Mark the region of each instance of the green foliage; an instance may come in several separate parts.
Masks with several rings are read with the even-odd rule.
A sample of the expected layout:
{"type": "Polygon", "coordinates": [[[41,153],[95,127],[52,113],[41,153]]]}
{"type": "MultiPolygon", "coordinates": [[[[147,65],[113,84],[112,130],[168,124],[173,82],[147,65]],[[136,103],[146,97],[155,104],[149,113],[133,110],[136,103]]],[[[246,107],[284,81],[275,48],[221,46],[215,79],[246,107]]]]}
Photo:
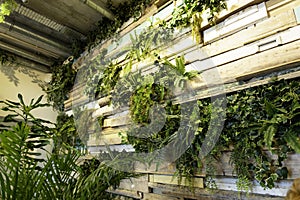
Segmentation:
{"type": "Polygon", "coordinates": [[[169,24],[170,28],[181,27],[187,27],[191,26],[192,28],[192,34],[196,41],[199,43],[201,42],[201,38],[200,31],[202,20],[201,14],[207,9],[210,15],[208,19],[211,23],[215,20],[216,16],[221,10],[226,9],[226,1],[224,0],[208,0],[210,1],[204,0],[184,0],[182,5],[181,5],[175,9],[174,10],[172,14],[172,18],[169,24]]]}
{"type": "Polygon", "coordinates": [[[112,91],[120,77],[121,69],[122,71],[122,66],[115,63],[110,62],[108,65],[102,66],[101,65],[97,66],[97,69],[95,73],[90,76],[85,89],[85,94],[91,97],[98,98],[103,97],[109,95],[111,91],[112,91]]]}
{"type": "Polygon", "coordinates": [[[90,199],[112,199],[112,196],[106,191],[111,187],[117,187],[122,179],[134,176],[134,174],[123,172],[113,168],[119,164],[123,166],[123,161],[119,159],[110,152],[109,159],[105,158],[90,161],[86,160],[82,166],[78,165],[80,154],[73,148],[74,140],[77,136],[75,132],[74,123],[71,117],[59,116],[56,128],[50,128],[45,125],[53,123],[35,117],[30,113],[34,110],[49,105],[41,103],[42,96],[35,101],[32,99],[29,105],[25,105],[22,95],[18,94],[19,102],[15,102],[7,100],[0,103],[4,105],[1,110],[10,112],[1,122],[0,139],[0,198],[10,200],[55,199],[77,200],[90,199]],[[45,147],[50,144],[51,139],[56,144],[59,144],[64,147],[57,150],[57,145],[54,148],[53,152],[47,151],[45,147]],[[67,137],[61,136],[67,132],[67,137]],[[46,154],[46,156],[41,156],[41,153],[46,154]]]}
{"type": "Polygon", "coordinates": [[[55,127],[55,137],[56,137],[54,145],[54,150],[58,153],[65,150],[70,148],[81,149],[85,148],[85,147],[80,138],[76,128],[74,118],[73,116],[69,116],[63,113],[57,116],[55,127]]]}
{"type": "Polygon", "coordinates": [[[62,65],[56,65],[52,66],[51,71],[52,69],[52,76],[51,80],[48,85],[43,90],[47,93],[47,97],[48,101],[53,103],[52,105],[55,110],[60,111],[64,111],[64,101],[68,99],[70,90],[73,88],[76,76],[76,70],[72,68],[72,63],[74,62],[69,62],[62,65]]]}
{"type": "MultiPolygon", "coordinates": [[[[158,49],[154,49],[162,43],[165,44],[172,39],[173,28],[178,27],[193,25],[193,35],[196,35],[196,39],[199,40],[200,33],[199,29],[201,22],[199,13],[206,9],[210,9],[211,16],[213,16],[222,9],[226,7],[224,1],[220,0],[221,1],[199,1],[185,1],[183,6],[173,12],[173,19],[169,22],[161,22],[156,29],[153,25],[147,28],[142,34],[136,35],[131,37],[133,45],[127,50],[129,50],[126,59],[129,59],[128,65],[124,69],[124,73],[129,70],[134,59],[139,61],[148,57],[160,59],[158,53],[158,49]]],[[[132,0],[121,3],[116,8],[111,4],[109,6],[116,18],[112,21],[106,18],[104,18],[98,22],[97,28],[89,33],[86,41],[78,41],[74,43],[73,52],[75,58],[79,57],[84,50],[90,50],[105,40],[117,36],[117,34],[122,25],[132,17],[136,19],[143,15],[146,9],[154,1],[148,0],[132,0]]],[[[119,76],[120,70],[124,67],[109,62],[101,63],[101,55],[96,61],[94,61],[92,69],[88,69],[89,73],[87,75],[89,78],[87,87],[85,91],[87,95],[100,94],[106,94],[114,87],[115,83],[119,76]],[[110,79],[105,77],[110,77],[110,79]]],[[[48,96],[48,100],[53,103],[54,109],[61,111],[64,109],[63,102],[68,98],[68,94],[72,87],[74,82],[75,72],[71,70],[70,64],[53,67],[53,73],[52,80],[46,90],[48,96]]]]}
{"type": "Polygon", "coordinates": [[[68,190],[75,176],[73,173],[76,167],[75,163],[79,155],[75,152],[68,151],[68,154],[61,155],[51,154],[45,148],[53,138],[53,129],[46,126],[53,124],[48,121],[34,117],[31,112],[36,109],[50,105],[41,103],[42,95],[35,102],[33,98],[28,105],[25,104],[22,95],[18,94],[19,102],[15,102],[7,100],[0,103],[4,105],[0,110],[9,112],[1,123],[0,140],[0,189],[1,199],[31,199],[61,199],[61,195],[68,190]],[[41,155],[41,153],[48,155],[47,157],[41,155]]]}
{"type": "Polygon", "coordinates": [[[9,16],[13,10],[17,7],[17,2],[16,4],[15,0],[4,0],[0,5],[0,23],[4,22],[5,18],[5,16],[9,16]]]}
{"type": "MultiPolygon", "coordinates": [[[[198,106],[201,113],[198,120],[198,128],[195,133],[195,138],[192,144],[186,152],[176,161],[177,173],[180,179],[185,176],[192,185],[192,176],[202,171],[204,165],[207,169],[215,167],[213,163],[218,163],[222,150],[230,149],[232,150],[230,162],[233,166],[238,177],[237,185],[240,190],[249,191],[252,186],[252,180],[256,179],[263,188],[273,188],[276,181],[287,178],[288,172],[287,168],[283,166],[283,161],[287,158],[287,154],[291,152],[299,152],[299,119],[300,115],[299,98],[299,79],[273,82],[268,84],[247,89],[228,95],[226,111],[214,107],[209,99],[198,100],[198,106]],[[203,149],[203,144],[210,125],[211,127],[218,126],[218,124],[212,124],[212,113],[217,116],[219,112],[226,112],[226,121],[221,135],[215,147],[208,155],[203,158],[200,156],[203,149]],[[270,153],[274,154],[278,157],[271,156],[270,153]],[[266,149],[268,147],[270,154],[266,149]]],[[[167,120],[162,130],[146,137],[140,137],[142,133],[139,133],[137,129],[129,130],[127,138],[129,143],[133,145],[137,152],[152,152],[165,146],[178,130],[180,120],[182,120],[182,116],[180,116],[180,107],[173,106],[169,107],[167,95],[163,98],[156,98],[161,97],[160,86],[154,84],[154,78],[149,85],[149,78],[143,81],[145,84],[140,86],[131,97],[130,106],[131,116],[134,122],[146,125],[150,123],[149,112],[151,106],[156,102],[164,106],[167,120]],[[168,116],[172,116],[170,122],[168,116]]],[[[207,170],[209,177],[213,175],[213,170],[207,170]]],[[[165,88],[164,92],[169,92],[165,88]]],[[[218,101],[216,105],[220,105],[218,101]]]]}
{"type": "MultiPolygon", "coordinates": [[[[273,188],[276,181],[287,178],[288,173],[287,168],[283,166],[283,161],[286,159],[289,152],[298,152],[299,148],[299,133],[295,130],[299,130],[299,91],[299,79],[285,81],[279,81],[251,88],[234,93],[227,96],[226,121],[220,138],[214,150],[209,154],[215,158],[215,162],[218,162],[218,152],[223,149],[232,149],[232,153],[230,159],[231,164],[233,165],[238,177],[237,185],[240,190],[249,190],[251,187],[251,180],[256,179],[263,188],[273,188]],[[271,157],[266,148],[279,157],[271,157]]],[[[201,112],[200,117],[199,132],[196,133],[196,137],[190,149],[177,161],[178,165],[178,170],[182,170],[186,176],[187,166],[181,167],[185,163],[193,163],[198,161],[199,150],[202,145],[204,134],[207,130],[208,123],[211,119],[207,110],[210,106],[209,99],[199,100],[198,103],[201,112]],[[198,149],[198,151],[192,151],[192,149],[198,149]]],[[[192,164],[188,167],[192,170],[192,164]]]]}

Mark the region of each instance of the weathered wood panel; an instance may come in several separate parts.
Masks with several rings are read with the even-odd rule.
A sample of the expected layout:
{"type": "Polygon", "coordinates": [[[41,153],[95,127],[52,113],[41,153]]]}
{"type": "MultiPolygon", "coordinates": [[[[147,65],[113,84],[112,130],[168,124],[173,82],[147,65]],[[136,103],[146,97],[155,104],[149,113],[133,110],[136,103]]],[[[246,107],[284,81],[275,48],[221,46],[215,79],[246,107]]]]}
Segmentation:
{"type": "Polygon", "coordinates": [[[296,0],[282,0],[284,1],[277,2],[273,1],[267,2],[267,7],[270,15],[276,15],[280,13],[285,12],[288,10],[292,10],[300,5],[300,2],[296,0]],[[273,3],[273,5],[270,4],[273,3]]]}
{"type": "Polygon", "coordinates": [[[191,191],[189,188],[185,187],[179,187],[174,185],[170,185],[154,183],[148,183],[149,187],[151,188],[154,193],[159,193],[167,196],[170,195],[175,195],[182,198],[186,199],[199,200],[215,200],[234,199],[255,200],[283,200],[282,196],[278,197],[279,196],[276,197],[274,192],[272,195],[265,195],[252,193],[250,194],[246,194],[242,192],[238,192],[229,190],[224,190],[220,189],[216,190],[208,190],[207,188],[203,189],[199,188],[194,188],[194,191],[191,191]]]}
{"type": "Polygon", "coordinates": [[[222,22],[204,31],[204,43],[208,43],[209,42],[225,36],[233,33],[243,29],[250,26],[250,25],[254,24],[258,21],[268,17],[268,14],[266,8],[265,3],[260,3],[262,4],[252,6],[238,13],[227,18],[222,22]]]}
{"type": "MultiPolygon", "coordinates": [[[[171,175],[166,175],[154,174],[150,174],[149,177],[149,182],[152,183],[158,183],[167,184],[176,185],[185,186],[189,186],[189,184],[186,178],[184,177],[182,177],[182,181],[181,179],[180,183],[178,177],[175,177],[171,175]]],[[[204,188],[204,182],[202,177],[194,177],[193,180],[194,187],[200,188],[204,188]]]]}
{"type": "Polygon", "coordinates": [[[131,120],[129,115],[124,115],[126,116],[122,116],[106,119],[104,121],[103,125],[104,129],[106,127],[110,127],[123,126],[128,124],[132,121],[131,120]]]}
{"type": "MultiPolygon", "coordinates": [[[[87,143],[88,146],[98,146],[113,145],[120,144],[122,143],[122,139],[120,135],[118,134],[111,134],[109,135],[101,135],[97,137],[96,135],[90,135],[89,139],[87,143]]],[[[120,134],[122,135],[121,132],[120,134]]],[[[124,134],[123,135],[124,137],[124,134]]]]}
{"type": "Polygon", "coordinates": [[[143,176],[135,178],[126,179],[122,180],[118,188],[121,189],[136,191],[145,192],[145,193],[149,192],[148,185],[148,175],[143,175],[143,176]]]}

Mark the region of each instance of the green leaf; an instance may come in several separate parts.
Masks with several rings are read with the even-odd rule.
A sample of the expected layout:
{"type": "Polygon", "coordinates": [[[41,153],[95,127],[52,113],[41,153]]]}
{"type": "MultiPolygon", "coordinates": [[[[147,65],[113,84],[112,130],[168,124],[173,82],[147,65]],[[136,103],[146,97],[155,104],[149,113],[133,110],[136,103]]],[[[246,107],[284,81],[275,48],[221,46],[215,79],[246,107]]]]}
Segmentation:
{"type": "Polygon", "coordinates": [[[285,141],[286,141],[291,148],[297,153],[300,153],[300,139],[297,135],[297,133],[293,131],[291,131],[287,132],[284,136],[285,141]]]}
{"type": "Polygon", "coordinates": [[[266,145],[269,148],[267,149],[271,149],[272,144],[273,140],[274,137],[277,131],[277,126],[275,125],[270,125],[266,130],[264,133],[264,141],[266,145]]]}
{"type": "Polygon", "coordinates": [[[277,112],[276,106],[271,103],[266,99],[264,99],[265,107],[267,114],[272,117],[272,116],[276,114],[277,112]]]}

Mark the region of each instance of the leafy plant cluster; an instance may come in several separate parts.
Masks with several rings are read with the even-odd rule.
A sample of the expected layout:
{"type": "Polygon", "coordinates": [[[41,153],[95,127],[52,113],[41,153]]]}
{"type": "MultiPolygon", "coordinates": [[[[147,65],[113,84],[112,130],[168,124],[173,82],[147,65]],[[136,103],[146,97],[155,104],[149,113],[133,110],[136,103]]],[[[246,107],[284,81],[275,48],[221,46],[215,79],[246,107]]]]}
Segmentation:
{"type": "Polygon", "coordinates": [[[124,49],[122,53],[126,52],[126,58],[128,62],[125,65],[116,61],[112,61],[115,59],[105,57],[107,53],[105,49],[95,58],[87,63],[83,68],[86,74],[82,77],[87,79],[85,80],[81,80],[81,82],[87,83],[84,91],[87,96],[97,98],[109,95],[114,89],[121,76],[125,76],[131,72],[132,67],[134,63],[151,58],[149,59],[159,60],[160,58],[158,54],[159,48],[162,44],[165,44],[173,38],[173,31],[170,29],[160,28],[156,28],[152,25],[147,28],[140,34],[131,35],[131,40],[132,44],[128,47],[124,49]]]}
{"type": "Polygon", "coordinates": [[[228,95],[227,100],[227,109],[219,112],[226,112],[226,119],[222,133],[214,149],[203,159],[199,158],[205,137],[211,120],[212,106],[210,99],[198,100],[199,108],[201,112],[199,122],[199,128],[195,134],[196,136],[192,145],[181,158],[176,161],[177,169],[179,174],[190,177],[201,170],[201,166],[212,167],[214,163],[220,163],[220,153],[225,150],[232,150],[230,161],[238,178],[237,185],[240,190],[249,190],[252,184],[252,180],[256,179],[263,188],[273,188],[276,181],[287,178],[288,174],[288,169],[284,166],[284,161],[291,152],[300,152],[299,118],[300,114],[299,104],[300,90],[299,79],[294,80],[283,80],[244,90],[228,95]]]}
{"type": "Polygon", "coordinates": [[[73,62],[69,61],[71,62],[66,62],[62,65],[57,64],[57,65],[52,66],[51,71],[52,69],[52,76],[51,80],[48,85],[44,88],[43,88],[47,95],[47,100],[54,103],[52,105],[55,110],[63,112],[64,110],[64,101],[68,99],[69,97],[69,93],[73,87],[76,77],[76,73],[77,75],[76,69],[72,68],[72,64],[73,62]]]}
{"type": "Polygon", "coordinates": [[[17,4],[15,0],[5,0],[1,2],[0,7],[0,23],[4,22],[5,18],[5,16],[9,16],[13,10],[17,7],[17,4]]]}
{"type": "MultiPolygon", "coordinates": [[[[252,185],[252,180],[258,181],[261,186],[265,188],[273,188],[278,180],[287,178],[289,170],[285,167],[284,163],[289,153],[295,152],[300,153],[300,141],[299,128],[300,109],[299,105],[300,89],[299,79],[285,80],[278,81],[233,93],[227,96],[227,106],[225,110],[220,106],[222,102],[218,100],[212,104],[211,99],[204,99],[197,102],[200,111],[200,115],[197,123],[198,126],[193,143],[185,153],[176,162],[177,174],[180,178],[184,176],[192,184],[192,176],[198,173],[201,173],[204,166],[210,178],[216,170],[216,168],[221,168],[215,163],[220,163],[220,156],[223,151],[232,151],[230,159],[230,163],[234,168],[234,172],[238,178],[237,185],[240,190],[250,190],[252,185]],[[213,117],[218,116],[221,112],[226,113],[226,120],[221,134],[217,143],[205,144],[209,127],[218,127],[220,124],[211,123],[213,117]],[[200,156],[205,146],[216,145],[205,157],[200,156]]],[[[131,114],[133,121],[146,125],[150,123],[149,118],[149,108],[155,102],[165,105],[166,117],[165,126],[158,132],[152,135],[145,137],[141,137],[142,133],[135,129],[127,131],[127,141],[139,152],[152,152],[166,145],[178,130],[179,124],[182,119],[180,115],[180,106],[172,105],[167,104],[168,98],[157,98],[161,93],[150,85],[145,85],[137,89],[131,98],[130,104],[131,114]],[[139,108],[141,105],[145,109],[139,108]]],[[[159,118],[156,120],[164,120],[159,118]]],[[[174,151],[179,147],[177,146],[174,151]]]]}
{"type": "Polygon", "coordinates": [[[172,14],[172,18],[169,23],[169,27],[173,28],[184,27],[192,27],[192,34],[195,40],[199,43],[201,42],[201,36],[200,32],[201,24],[203,20],[201,16],[204,11],[210,12],[209,13],[208,21],[213,22],[216,20],[216,15],[222,10],[227,8],[226,5],[226,1],[224,0],[208,0],[210,1],[204,0],[184,0],[182,5],[181,5],[175,9],[174,10],[172,14]]]}
{"type": "MultiPolygon", "coordinates": [[[[143,34],[141,34],[135,38],[131,38],[133,42],[132,48],[130,49],[127,58],[129,61],[126,67],[122,66],[126,71],[130,70],[134,58],[139,61],[150,55],[151,56],[159,57],[158,53],[155,53],[153,46],[157,45],[159,41],[168,41],[173,37],[168,37],[173,29],[176,27],[185,27],[191,24],[187,22],[192,20],[193,13],[200,13],[209,8],[212,15],[221,10],[225,5],[223,0],[217,1],[209,1],[201,2],[193,0],[194,1],[184,1],[183,5],[174,11],[172,20],[169,22],[161,22],[158,28],[151,27],[145,30],[143,34]],[[185,18],[186,23],[179,22],[181,18],[185,18]],[[164,33],[160,33],[160,31],[164,31],[164,33]],[[190,7],[194,9],[189,10],[190,7]],[[187,16],[186,13],[190,13],[187,16]]],[[[153,2],[149,0],[132,0],[119,4],[117,7],[109,6],[115,15],[114,22],[104,17],[98,24],[98,28],[90,32],[86,41],[82,42],[78,41],[74,43],[74,47],[73,54],[75,58],[79,57],[81,52],[86,49],[90,49],[96,46],[106,39],[111,38],[117,34],[120,27],[133,16],[137,20],[145,11],[148,6],[153,2]]],[[[68,93],[71,89],[74,83],[74,82],[70,75],[76,73],[60,73],[60,70],[64,71],[69,71],[69,65],[64,65],[54,67],[53,74],[51,82],[46,90],[49,97],[48,100],[54,104],[54,108],[60,111],[64,109],[63,101],[67,99],[68,93]]],[[[118,78],[121,66],[109,62],[105,64],[105,66],[110,66],[110,69],[106,70],[105,72],[97,66],[89,71],[97,71],[97,75],[90,73],[90,78],[86,92],[87,95],[102,94],[102,89],[105,93],[114,87],[115,81],[118,78]],[[104,77],[110,77],[113,81],[109,79],[104,77]]],[[[192,27],[200,27],[200,23],[192,27]]],[[[99,67],[104,67],[102,62],[99,67]]],[[[193,29],[196,34],[196,28],[193,28],[193,29]]],[[[95,64],[99,64],[98,60],[95,64]]]]}
{"type": "Polygon", "coordinates": [[[135,176],[134,174],[123,172],[110,166],[117,166],[118,162],[121,162],[111,151],[108,156],[97,159],[88,160],[84,160],[83,164],[79,165],[82,160],[81,155],[77,150],[73,148],[74,140],[69,138],[61,137],[67,129],[75,134],[72,119],[64,119],[62,115],[58,118],[59,122],[55,127],[50,128],[51,122],[35,117],[32,113],[33,110],[50,105],[41,103],[42,96],[36,100],[32,99],[28,105],[25,104],[22,95],[18,94],[19,102],[16,102],[8,100],[0,102],[3,105],[0,110],[10,112],[3,119],[0,124],[0,195],[1,199],[13,200],[52,199],[102,199],[113,199],[112,195],[106,192],[108,188],[117,187],[122,179],[135,176]],[[55,145],[50,149],[52,141],[55,145]]]}
{"type": "Polygon", "coordinates": [[[57,153],[66,149],[73,148],[80,150],[85,148],[85,146],[79,136],[77,129],[75,125],[75,121],[73,116],[69,116],[63,113],[62,113],[57,116],[56,121],[54,132],[56,139],[54,142],[54,150],[57,153]]]}
{"type": "Polygon", "coordinates": [[[113,96],[116,97],[113,102],[114,105],[122,107],[129,106],[131,119],[137,125],[133,125],[127,132],[127,138],[122,139],[128,143],[132,144],[136,151],[137,152],[152,152],[163,147],[169,143],[170,138],[178,129],[180,125],[180,118],[181,116],[180,105],[173,105],[171,101],[174,95],[175,88],[180,89],[185,88],[186,81],[196,76],[196,73],[190,72],[185,72],[185,61],[183,56],[176,58],[176,62],[174,65],[165,59],[157,60],[156,65],[158,67],[157,71],[144,76],[142,76],[140,72],[133,74],[129,74],[121,80],[116,87],[113,96]],[[147,129],[147,131],[142,131],[143,127],[147,129]],[[152,126],[146,126],[150,124],[152,126]]]}

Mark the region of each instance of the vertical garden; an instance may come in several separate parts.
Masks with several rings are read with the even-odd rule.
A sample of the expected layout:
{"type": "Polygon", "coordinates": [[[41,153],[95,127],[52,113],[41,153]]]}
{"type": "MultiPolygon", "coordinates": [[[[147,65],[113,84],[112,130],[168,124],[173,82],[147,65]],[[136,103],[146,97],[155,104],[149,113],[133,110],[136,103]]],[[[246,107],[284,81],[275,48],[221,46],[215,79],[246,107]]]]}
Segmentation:
{"type": "MultiPolygon", "coordinates": [[[[265,75],[260,78],[269,80],[261,84],[221,93],[212,93],[208,96],[196,98],[196,91],[190,83],[197,81],[206,70],[187,70],[188,61],[184,55],[173,55],[172,61],[164,55],[164,50],[173,44],[182,32],[190,34],[196,44],[203,44],[203,34],[200,30],[203,21],[208,19],[210,27],[218,23],[218,14],[227,9],[226,0],[185,0],[173,10],[171,16],[164,20],[157,20],[141,31],[130,36],[130,44],[122,51],[123,61],[111,55],[109,51],[101,47],[106,41],[119,41],[122,26],[130,20],[137,21],[144,16],[155,2],[148,0],[130,0],[115,6],[109,4],[115,16],[114,21],[104,18],[99,21],[96,29],[90,32],[86,40],[74,42],[72,55],[64,62],[60,61],[51,67],[52,78],[48,84],[42,86],[49,103],[41,103],[43,96],[26,104],[22,95],[18,94],[19,101],[1,100],[1,110],[8,113],[0,123],[0,199],[117,199],[118,195],[108,192],[117,188],[123,179],[143,176],[134,172],[134,163],[139,162],[147,166],[154,164],[158,167],[166,162],[168,156],[176,168],[174,175],[180,182],[185,180],[193,193],[194,176],[204,173],[205,187],[212,189],[218,189],[215,182],[224,154],[229,155],[228,165],[233,168],[231,176],[236,177],[236,186],[239,191],[250,192],[255,182],[265,189],[273,189],[277,182],[287,179],[290,172],[284,163],[290,154],[300,153],[300,100],[300,85],[299,78],[280,79],[271,75],[265,75]],[[75,120],[89,119],[92,114],[80,107],[73,110],[74,116],[66,115],[65,102],[70,99],[78,73],[83,71],[83,94],[96,102],[102,98],[108,98],[108,105],[113,105],[116,110],[127,108],[131,122],[130,126],[120,134],[122,144],[131,145],[138,155],[153,155],[142,158],[132,156],[132,153],[111,151],[108,144],[106,152],[100,153],[98,157],[90,158],[86,149],[89,135],[82,135],[81,130],[91,128],[87,121],[83,128],[75,120]],[[57,123],[38,118],[31,113],[34,109],[51,106],[58,112],[57,123]],[[94,52],[99,52],[78,68],[79,63],[94,52]],[[152,70],[143,70],[136,67],[140,62],[152,70]],[[181,104],[175,102],[185,95],[190,98],[181,104]],[[125,172],[114,167],[125,165],[129,170],[125,172]],[[172,161],[174,155],[181,155],[172,161]],[[207,19],[203,18],[205,12],[207,19]]],[[[13,9],[16,2],[7,0],[1,4],[0,23],[13,9]]],[[[4,51],[0,51],[0,63],[14,62],[14,57],[4,51]]],[[[105,116],[100,115],[96,118],[101,129],[105,116]]],[[[300,70],[296,68],[292,70],[281,70],[281,75],[300,70]]],[[[246,84],[250,80],[240,81],[246,84]]]]}

